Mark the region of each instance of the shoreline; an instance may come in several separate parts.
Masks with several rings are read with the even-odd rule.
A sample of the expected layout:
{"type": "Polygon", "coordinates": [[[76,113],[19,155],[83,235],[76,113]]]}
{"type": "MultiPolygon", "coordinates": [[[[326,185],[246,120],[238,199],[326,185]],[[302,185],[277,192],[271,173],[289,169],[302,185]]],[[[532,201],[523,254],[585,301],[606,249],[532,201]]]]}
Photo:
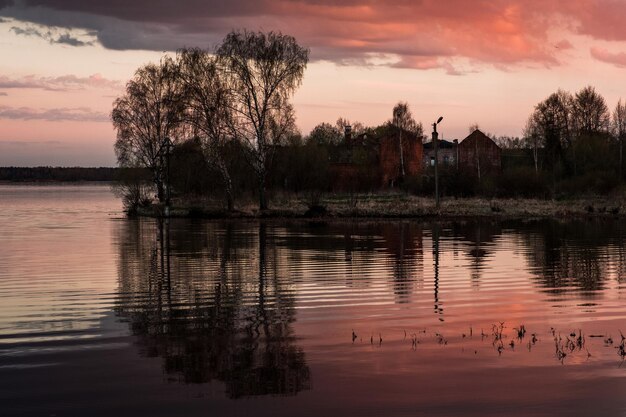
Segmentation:
{"type": "MultiPolygon", "coordinates": [[[[593,197],[563,200],[511,199],[451,198],[442,200],[440,210],[436,211],[434,199],[422,197],[373,195],[365,197],[356,202],[348,202],[335,198],[326,199],[314,206],[309,206],[300,200],[292,198],[274,201],[270,210],[259,211],[253,204],[243,205],[233,212],[211,205],[175,203],[170,210],[170,218],[198,218],[219,220],[240,219],[282,219],[333,220],[365,219],[369,220],[402,219],[418,219],[427,220],[436,219],[453,220],[474,219],[478,218],[507,220],[512,219],[558,218],[626,218],[626,201],[623,196],[615,197],[593,197]]],[[[138,208],[136,215],[140,217],[163,217],[164,207],[159,205],[138,208]]]]}

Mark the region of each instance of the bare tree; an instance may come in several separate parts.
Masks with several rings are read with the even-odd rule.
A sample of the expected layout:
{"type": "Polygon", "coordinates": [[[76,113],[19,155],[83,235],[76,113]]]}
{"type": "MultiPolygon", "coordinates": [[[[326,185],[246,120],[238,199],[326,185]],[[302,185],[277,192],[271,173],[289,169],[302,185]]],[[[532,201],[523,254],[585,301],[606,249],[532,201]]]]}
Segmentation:
{"type": "MultiPolygon", "coordinates": [[[[477,176],[479,183],[481,179],[480,154],[480,150],[478,144],[478,140],[476,140],[475,143],[475,153],[477,172],[477,176]]],[[[475,122],[469,126],[468,130],[470,135],[474,132],[480,129],[479,124],[475,122]]]]}
{"type": "Polygon", "coordinates": [[[274,146],[280,138],[275,136],[276,132],[284,131],[286,124],[294,117],[286,117],[284,112],[292,112],[288,102],[290,97],[301,83],[308,60],[309,50],[298,45],[294,37],[272,32],[267,33],[243,31],[234,31],[228,34],[216,52],[228,72],[230,87],[233,94],[233,120],[232,127],[235,134],[248,147],[252,165],[257,177],[259,192],[259,209],[267,209],[266,190],[266,178],[274,146]]]}
{"type": "Polygon", "coordinates": [[[348,119],[341,117],[336,120],[335,126],[342,134],[345,133],[345,128],[349,125],[351,128],[351,132],[353,136],[357,136],[364,133],[368,130],[363,123],[358,121],[352,122],[348,119]]]}
{"type": "Polygon", "coordinates": [[[620,98],[615,108],[613,113],[612,124],[612,130],[614,135],[619,143],[619,169],[620,181],[623,177],[623,143],[626,138],[626,102],[623,103],[620,98]]]}
{"type": "Polygon", "coordinates": [[[571,124],[571,106],[572,98],[569,93],[559,90],[537,105],[531,117],[531,125],[533,134],[537,135],[541,138],[545,151],[545,162],[552,169],[558,161],[563,159],[563,149],[572,145],[571,124]]]}
{"type": "Polygon", "coordinates": [[[224,188],[229,212],[234,209],[234,197],[232,180],[224,154],[228,141],[232,138],[230,128],[232,124],[232,93],[228,87],[223,73],[218,64],[217,59],[201,49],[194,48],[180,50],[177,56],[178,76],[182,85],[185,108],[185,122],[191,126],[201,141],[204,155],[209,163],[220,175],[224,188]]]}
{"type": "Polygon", "coordinates": [[[590,85],[577,92],[572,103],[572,113],[576,128],[579,135],[592,134],[608,131],[610,120],[610,114],[604,98],[590,85]]]}
{"type": "Polygon", "coordinates": [[[294,143],[294,139],[301,138],[301,134],[297,128],[295,123],[296,119],[294,107],[290,103],[286,102],[280,112],[277,112],[273,117],[269,119],[269,128],[270,136],[274,145],[281,145],[285,146],[294,143]]]}
{"type": "Polygon", "coordinates": [[[341,141],[343,136],[341,131],[336,127],[328,123],[321,123],[313,128],[307,139],[307,143],[313,143],[319,145],[338,145],[341,141]]]}
{"type": "Polygon", "coordinates": [[[539,150],[541,138],[540,128],[537,124],[537,120],[534,114],[529,117],[523,132],[524,140],[528,146],[532,149],[535,171],[537,175],[539,171],[539,150]]]}
{"type": "Polygon", "coordinates": [[[417,129],[418,123],[413,118],[407,102],[399,102],[394,106],[392,115],[393,115],[391,123],[396,127],[399,133],[398,141],[400,162],[400,174],[402,178],[405,176],[405,169],[402,136],[403,131],[413,132],[417,129]]]}
{"type": "Polygon", "coordinates": [[[573,132],[570,132],[570,145],[572,145],[572,151],[574,166],[574,173],[576,174],[578,170],[578,159],[576,153],[576,147],[574,141],[578,142],[582,139],[590,137],[608,131],[610,123],[610,113],[603,97],[591,86],[587,86],[575,94],[571,101],[571,125],[573,132]]]}
{"type": "Polygon", "coordinates": [[[521,137],[516,137],[503,135],[503,136],[494,137],[493,139],[500,148],[505,149],[523,149],[524,145],[524,141],[521,137]]]}
{"type": "Polygon", "coordinates": [[[164,57],[159,64],[148,64],[138,69],[132,79],[127,83],[125,94],[115,100],[111,116],[117,135],[115,150],[120,167],[134,168],[139,167],[148,168],[152,174],[157,191],[158,201],[163,202],[165,198],[164,191],[164,139],[169,136],[174,142],[180,139],[176,133],[180,131],[181,126],[182,104],[180,100],[180,87],[176,80],[174,63],[170,58],[164,57]]]}

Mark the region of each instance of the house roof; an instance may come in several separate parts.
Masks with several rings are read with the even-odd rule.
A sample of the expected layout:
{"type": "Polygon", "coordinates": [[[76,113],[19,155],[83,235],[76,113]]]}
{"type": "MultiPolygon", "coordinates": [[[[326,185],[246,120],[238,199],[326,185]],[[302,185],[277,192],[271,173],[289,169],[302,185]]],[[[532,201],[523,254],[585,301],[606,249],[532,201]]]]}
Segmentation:
{"type": "Polygon", "coordinates": [[[463,145],[463,144],[467,145],[471,142],[476,141],[488,141],[492,143],[494,147],[500,148],[491,138],[478,129],[476,129],[465,138],[460,144],[463,145]]]}
{"type": "MultiPolygon", "coordinates": [[[[456,144],[452,141],[449,141],[441,139],[442,140],[438,140],[438,148],[441,149],[449,149],[454,148],[456,144]]],[[[433,149],[433,144],[431,140],[430,142],[424,143],[423,146],[424,149],[427,150],[433,149]]]]}

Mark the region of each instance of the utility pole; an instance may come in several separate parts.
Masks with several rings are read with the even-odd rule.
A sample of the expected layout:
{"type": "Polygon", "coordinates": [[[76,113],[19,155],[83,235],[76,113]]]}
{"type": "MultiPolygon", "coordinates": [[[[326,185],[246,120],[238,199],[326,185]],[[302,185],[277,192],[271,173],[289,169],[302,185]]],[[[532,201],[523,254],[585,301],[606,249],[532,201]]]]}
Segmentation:
{"type": "Polygon", "coordinates": [[[434,153],[434,160],[435,182],[435,191],[436,209],[439,213],[440,205],[439,184],[438,165],[438,137],[437,126],[443,119],[443,117],[439,117],[437,122],[433,123],[432,141],[433,145],[434,153]]]}

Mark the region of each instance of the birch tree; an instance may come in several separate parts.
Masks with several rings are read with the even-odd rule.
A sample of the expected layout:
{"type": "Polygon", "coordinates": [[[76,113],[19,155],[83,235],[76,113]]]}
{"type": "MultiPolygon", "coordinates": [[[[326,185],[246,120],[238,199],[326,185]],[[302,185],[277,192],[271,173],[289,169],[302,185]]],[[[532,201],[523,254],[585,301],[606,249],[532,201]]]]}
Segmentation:
{"type": "Polygon", "coordinates": [[[229,85],[233,95],[233,130],[237,138],[247,145],[249,157],[257,178],[259,197],[259,206],[261,210],[267,209],[266,186],[266,178],[274,147],[281,138],[275,136],[277,132],[283,132],[292,117],[286,117],[285,112],[292,112],[289,102],[290,98],[301,83],[309,57],[309,50],[300,46],[293,37],[273,32],[268,33],[244,31],[234,31],[228,34],[216,52],[221,62],[227,70],[229,85]]]}
{"type": "Polygon", "coordinates": [[[138,69],[131,80],[127,83],[124,95],[115,100],[111,116],[117,135],[115,150],[119,166],[126,168],[146,168],[151,172],[156,189],[159,202],[163,202],[165,198],[164,191],[164,139],[169,136],[174,143],[180,139],[177,134],[181,127],[182,104],[180,100],[180,87],[175,76],[175,64],[170,58],[164,57],[159,64],[148,64],[138,69]]]}
{"type": "Polygon", "coordinates": [[[219,174],[225,191],[228,211],[234,210],[234,196],[232,180],[224,153],[228,142],[232,137],[231,127],[232,123],[232,105],[233,95],[230,90],[216,58],[205,51],[197,48],[179,50],[177,55],[178,75],[183,91],[183,100],[185,108],[184,117],[185,122],[191,126],[195,136],[200,139],[205,157],[209,163],[219,174]]]}
{"type": "Polygon", "coordinates": [[[535,172],[537,175],[539,172],[539,152],[541,136],[534,115],[531,115],[526,123],[523,134],[524,136],[524,140],[526,143],[532,150],[535,172]]]}
{"type": "Polygon", "coordinates": [[[626,138],[626,102],[624,102],[620,99],[617,104],[613,112],[612,119],[612,130],[615,137],[618,141],[619,145],[619,169],[620,181],[623,177],[623,143],[626,138]]]}
{"type": "MultiPolygon", "coordinates": [[[[403,179],[405,175],[405,168],[402,137],[403,131],[414,132],[418,129],[418,123],[413,118],[407,102],[399,102],[394,106],[392,114],[393,115],[391,123],[396,127],[399,133],[398,141],[400,164],[400,174],[403,179]]],[[[421,124],[419,124],[419,130],[422,130],[421,124]]]]}

